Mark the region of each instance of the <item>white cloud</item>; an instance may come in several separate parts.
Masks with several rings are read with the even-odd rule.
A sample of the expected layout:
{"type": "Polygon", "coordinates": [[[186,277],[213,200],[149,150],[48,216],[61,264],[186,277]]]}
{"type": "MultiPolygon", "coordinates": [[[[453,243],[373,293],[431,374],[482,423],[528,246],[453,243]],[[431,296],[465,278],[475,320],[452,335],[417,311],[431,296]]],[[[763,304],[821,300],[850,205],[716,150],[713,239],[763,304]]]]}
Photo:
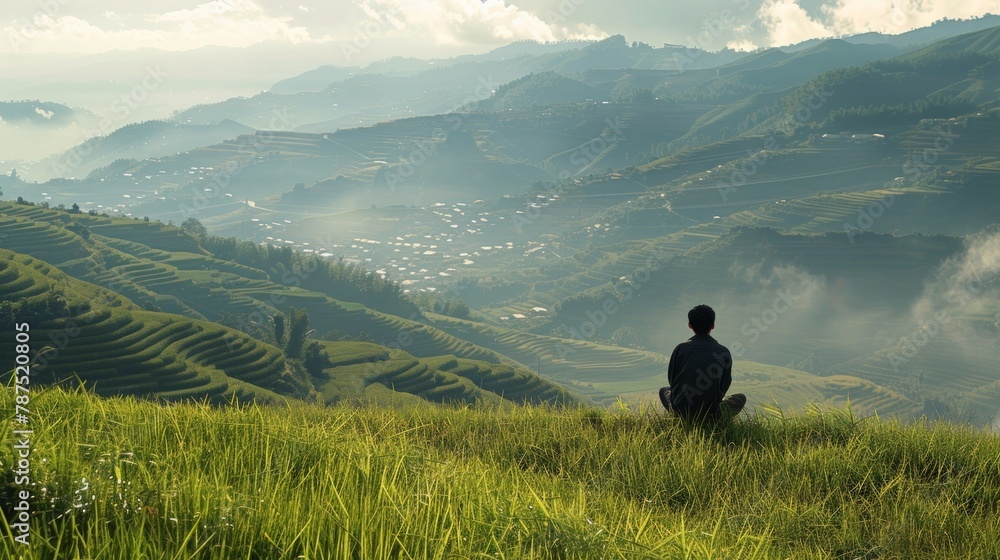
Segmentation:
{"type": "Polygon", "coordinates": [[[51,119],[55,113],[51,111],[48,111],[38,107],[35,107],[34,111],[39,115],[46,119],[51,119]]]}
{"type": "MultiPolygon", "coordinates": [[[[115,49],[129,50],[150,47],[168,50],[188,50],[208,45],[243,47],[266,41],[277,41],[293,43],[323,42],[329,38],[314,39],[306,28],[291,25],[292,17],[271,15],[252,0],[213,0],[188,9],[175,10],[161,14],[149,14],[133,18],[138,23],[128,28],[106,29],[79,17],[68,15],[56,17],[40,14],[16,27],[6,27],[3,32],[9,37],[18,37],[19,51],[100,52],[115,49]]],[[[105,18],[118,17],[114,12],[105,12],[105,18]]]]}
{"type": "Polygon", "coordinates": [[[895,34],[926,26],[945,18],[964,19],[1000,12],[1000,0],[835,0],[820,7],[817,13],[811,14],[799,4],[804,0],[765,0],[757,14],[767,34],[767,43],[773,46],[787,45],[818,37],[830,37],[863,33],[872,31],[895,34]]]}
{"type": "Polygon", "coordinates": [[[154,18],[163,21],[177,21],[186,22],[195,21],[216,20],[221,17],[244,14],[262,14],[263,10],[251,0],[214,0],[201,4],[192,9],[183,9],[165,13],[154,18]]]}
{"type": "Polygon", "coordinates": [[[1000,0],[837,0],[830,5],[823,7],[823,11],[829,21],[832,28],[839,34],[851,34],[872,31],[896,34],[908,31],[915,28],[927,26],[944,18],[961,19],[981,16],[986,13],[1000,11],[1000,0]]]}
{"type": "Polygon", "coordinates": [[[503,44],[519,40],[554,41],[570,39],[598,39],[608,36],[594,25],[587,24],[561,25],[550,23],[527,11],[501,1],[483,2],[479,0],[363,0],[360,5],[368,16],[379,21],[388,20],[403,34],[411,36],[418,35],[426,37],[438,44],[447,45],[482,44],[503,44]]]}
{"type": "Polygon", "coordinates": [[[300,4],[298,7],[298,8],[300,11],[308,13],[310,10],[308,7],[300,4]]]}
{"type": "Polygon", "coordinates": [[[755,43],[747,39],[729,41],[726,45],[727,48],[737,51],[742,51],[747,52],[756,50],[759,46],[755,43]]]}
{"type": "Polygon", "coordinates": [[[733,26],[731,30],[735,38],[726,43],[727,48],[738,51],[752,51],[760,47],[755,41],[750,38],[754,33],[754,29],[751,25],[744,24],[733,26]]]}
{"type": "Polygon", "coordinates": [[[767,31],[770,45],[775,46],[787,45],[818,37],[828,37],[834,35],[833,31],[812,17],[794,0],[767,0],[758,11],[758,16],[767,31]]]}

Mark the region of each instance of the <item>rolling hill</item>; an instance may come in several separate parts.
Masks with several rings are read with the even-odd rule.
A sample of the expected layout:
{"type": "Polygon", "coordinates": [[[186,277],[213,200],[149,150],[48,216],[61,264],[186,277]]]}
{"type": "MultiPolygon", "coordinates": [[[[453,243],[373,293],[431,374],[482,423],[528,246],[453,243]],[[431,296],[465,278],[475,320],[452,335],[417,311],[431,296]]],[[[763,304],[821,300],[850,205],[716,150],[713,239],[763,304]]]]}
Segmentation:
{"type": "MultiPolygon", "coordinates": [[[[761,387],[795,399],[835,399],[838,390],[858,392],[857,406],[909,414],[970,401],[984,407],[996,388],[981,373],[989,352],[947,356],[971,371],[950,387],[943,360],[913,360],[887,374],[884,365],[892,347],[927,318],[916,312],[950,262],[962,260],[994,222],[995,180],[999,171],[996,29],[986,29],[918,48],[837,40],[713,61],[712,68],[670,68],[671,50],[626,43],[620,36],[584,46],[518,51],[432,65],[409,59],[386,60],[384,73],[325,68],[284,85],[288,91],[193,108],[180,122],[209,122],[226,111],[260,120],[281,101],[306,113],[280,125],[312,131],[260,130],[170,156],[119,160],[82,180],[58,180],[42,185],[9,181],[6,195],[78,196],[83,212],[74,214],[23,204],[4,206],[0,229],[7,247],[43,259],[87,281],[116,290],[144,308],[251,329],[252,319],[307,308],[314,333],[373,342],[386,350],[387,373],[362,372],[326,379],[316,392],[329,402],[362,399],[368,386],[411,388],[417,398],[475,400],[464,360],[536,374],[596,400],[643,397],[661,382],[664,354],[687,333],[671,321],[695,300],[712,301],[728,314],[717,334],[744,349],[748,372],[780,368],[761,379],[796,378],[786,386],[763,380],[761,387]],[[407,117],[356,128],[305,119],[394,103],[429,84],[439,84],[407,117]],[[247,243],[192,237],[156,223],[104,217],[101,212],[175,218],[195,215],[215,232],[240,235],[247,243]],[[469,86],[480,93],[435,115],[420,115],[460,92],[459,82],[495,70],[492,82],[469,86]],[[434,313],[450,297],[473,308],[461,318],[434,313]],[[322,259],[338,262],[337,274],[304,272],[322,259]],[[776,318],[788,289],[809,293],[776,318]]],[[[993,311],[986,300],[954,310],[955,326],[939,339],[947,342],[993,311]]],[[[170,123],[149,123],[116,134],[135,139],[170,123]]],[[[469,374],[486,384],[490,373],[469,374]]]]}
{"type": "Polygon", "coordinates": [[[154,223],[67,212],[20,204],[0,205],[0,234],[5,246],[28,254],[5,251],[2,296],[11,320],[41,305],[37,339],[53,341],[54,349],[36,348],[36,359],[45,363],[52,382],[77,377],[103,394],[128,394],[168,399],[211,398],[220,403],[229,398],[275,400],[279,394],[294,398],[319,398],[328,403],[392,397],[392,391],[439,402],[511,401],[516,402],[576,402],[577,398],[501,354],[451,336],[413,316],[405,319],[297,287],[311,275],[300,271],[293,285],[273,282],[268,271],[211,257],[194,239],[179,230],[154,223]],[[294,307],[307,308],[314,331],[331,331],[383,341],[382,345],[339,342],[321,343],[333,359],[317,380],[293,379],[280,349],[213,322],[236,316],[248,320],[291,311],[294,307]],[[76,332],[70,338],[84,343],[65,344],[59,331],[76,332]],[[44,304],[61,301],[60,312],[48,313],[44,304]]]}

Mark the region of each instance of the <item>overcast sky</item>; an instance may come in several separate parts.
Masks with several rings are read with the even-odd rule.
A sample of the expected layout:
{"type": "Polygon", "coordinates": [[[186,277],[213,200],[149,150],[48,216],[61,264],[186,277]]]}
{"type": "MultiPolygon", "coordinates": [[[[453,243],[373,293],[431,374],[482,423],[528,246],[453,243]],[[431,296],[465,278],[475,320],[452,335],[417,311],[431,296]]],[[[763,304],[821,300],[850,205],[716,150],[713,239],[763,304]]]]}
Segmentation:
{"type": "Polygon", "coordinates": [[[520,39],[547,41],[600,38],[615,34],[659,46],[666,42],[716,50],[726,47],[745,49],[789,44],[807,39],[871,31],[897,33],[926,25],[943,18],[965,18],[1000,12],[1000,0],[701,0],[697,2],[670,0],[218,0],[207,1],[159,0],[4,0],[0,12],[0,53],[89,53],[150,47],[168,50],[188,50],[207,45],[242,47],[269,41],[288,44],[329,46],[330,63],[360,62],[392,55],[441,56],[484,51],[520,39]]]}

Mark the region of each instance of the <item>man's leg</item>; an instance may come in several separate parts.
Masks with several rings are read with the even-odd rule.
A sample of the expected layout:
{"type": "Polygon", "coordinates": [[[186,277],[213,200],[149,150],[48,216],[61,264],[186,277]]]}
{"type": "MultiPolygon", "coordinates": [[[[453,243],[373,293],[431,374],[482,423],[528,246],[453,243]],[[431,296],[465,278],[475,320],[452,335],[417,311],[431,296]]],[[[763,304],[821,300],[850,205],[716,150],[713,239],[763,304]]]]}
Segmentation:
{"type": "Polygon", "coordinates": [[[741,393],[737,393],[724,398],[720,406],[720,409],[731,417],[734,417],[741,412],[745,405],[747,400],[745,395],[741,393]]]}
{"type": "Polygon", "coordinates": [[[670,400],[670,387],[664,387],[659,390],[659,397],[664,408],[668,411],[672,411],[670,400]]]}

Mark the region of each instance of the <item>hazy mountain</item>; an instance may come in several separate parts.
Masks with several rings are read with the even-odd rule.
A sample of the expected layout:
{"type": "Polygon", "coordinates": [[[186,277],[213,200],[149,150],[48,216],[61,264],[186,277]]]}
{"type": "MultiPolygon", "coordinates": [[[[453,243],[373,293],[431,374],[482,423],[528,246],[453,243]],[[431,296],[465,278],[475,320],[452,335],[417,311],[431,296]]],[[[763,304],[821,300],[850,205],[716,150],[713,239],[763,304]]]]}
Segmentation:
{"type": "Polygon", "coordinates": [[[279,81],[268,90],[272,93],[279,94],[289,94],[309,92],[319,92],[331,88],[335,83],[344,81],[354,76],[376,74],[391,76],[411,76],[420,72],[432,69],[437,61],[429,61],[400,57],[396,57],[385,60],[373,62],[363,67],[351,67],[323,66],[306,72],[297,76],[279,81]]]}
{"type": "Polygon", "coordinates": [[[539,57],[547,54],[581,48],[591,43],[584,41],[568,41],[556,43],[540,43],[532,41],[519,41],[479,55],[463,55],[448,59],[422,60],[404,57],[394,57],[370,63],[363,67],[342,67],[326,65],[280,81],[273,85],[269,91],[276,93],[285,94],[322,91],[353,76],[364,74],[378,74],[402,76],[410,76],[427,70],[469,62],[501,61],[519,58],[523,59],[539,57]]]}
{"type": "Polygon", "coordinates": [[[510,82],[498,88],[492,98],[482,104],[482,109],[492,111],[499,111],[516,108],[521,109],[533,107],[545,107],[553,105],[591,100],[598,96],[598,91],[579,81],[562,76],[554,72],[545,72],[538,74],[532,74],[523,78],[510,82]]]}
{"type": "MultiPolygon", "coordinates": [[[[289,91],[325,86],[320,91],[264,94],[192,107],[172,121],[129,126],[94,143],[87,179],[5,184],[5,197],[49,195],[52,204],[80,202],[80,209],[180,221],[193,215],[214,231],[238,235],[255,247],[264,245],[341,258],[390,282],[426,312],[469,306],[462,318],[429,313],[435,329],[477,346],[465,359],[489,351],[535,367],[597,398],[655,388],[664,353],[685,334],[682,322],[663,327],[664,317],[681,316],[691,301],[715,301],[728,314],[718,336],[745,347],[747,359],[815,374],[850,376],[868,404],[910,414],[922,410],[934,390],[947,388],[944,368],[932,360],[916,360],[885,370],[897,343],[947,299],[949,270],[990,246],[1000,157],[996,28],[948,38],[919,49],[829,39],[799,50],[769,50],[729,59],[721,52],[710,68],[671,68],[672,52],[614,38],[595,43],[554,47],[525,44],[486,58],[469,57],[445,62],[390,59],[363,69],[321,68],[282,84],[289,91]],[[607,346],[630,347],[641,366],[614,383],[587,368],[625,367],[608,358],[607,346]],[[576,363],[551,349],[581,343],[576,363]],[[797,294],[794,302],[779,300],[781,289],[797,294]],[[923,374],[923,388],[908,382],[923,374]]],[[[984,328],[983,351],[966,352],[961,368],[979,372],[991,358],[984,319],[1000,311],[991,300],[995,283],[984,268],[971,304],[950,307],[955,334],[984,328]]],[[[971,372],[951,400],[982,403],[990,383],[971,372]]],[[[205,304],[170,293],[144,296],[193,317],[205,304]]],[[[343,317],[317,300],[306,298],[315,309],[326,309],[316,324],[331,330],[343,317]]],[[[364,324],[391,338],[391,317],[364,324]]],[[[958,342],[950,333],[934,344],[958,342]]]]}
{"type": "Polygon", "coordinates": [[[189,125],[166,121],[151,121],[127,125],[106,136],[92,138],[63,153],[49,157],[32,166],[30,178],[43,180],[53,177],[85,177],[95,170],[106,166],[118,160],[127,159],[132,161],[170,156],[204,146],[211,146],[253,130],[229,119],[217,125],[189,125]]]}
{"type": "Polygon", "coordinates": [[[57,103],[33,100],[35,101],[8,101],[0,102],[0,121],[6,125],[16,126],[26,124],[56,128],[65,127],[77,122],[81,119],[93,119],[94,115],[87,111],[73,108],[57,103]]]}
{"type": "Polygon", "coordinates": [[[91,112],[48,101],[26,100],[0,102],[0,161],[20,167],[24,171],[28,171],[31,166],[25,166],[24,162],[47,156],[59,150],[67,148],[87,137],[89,131],[98,130],[100,118],[91,112]]]}

